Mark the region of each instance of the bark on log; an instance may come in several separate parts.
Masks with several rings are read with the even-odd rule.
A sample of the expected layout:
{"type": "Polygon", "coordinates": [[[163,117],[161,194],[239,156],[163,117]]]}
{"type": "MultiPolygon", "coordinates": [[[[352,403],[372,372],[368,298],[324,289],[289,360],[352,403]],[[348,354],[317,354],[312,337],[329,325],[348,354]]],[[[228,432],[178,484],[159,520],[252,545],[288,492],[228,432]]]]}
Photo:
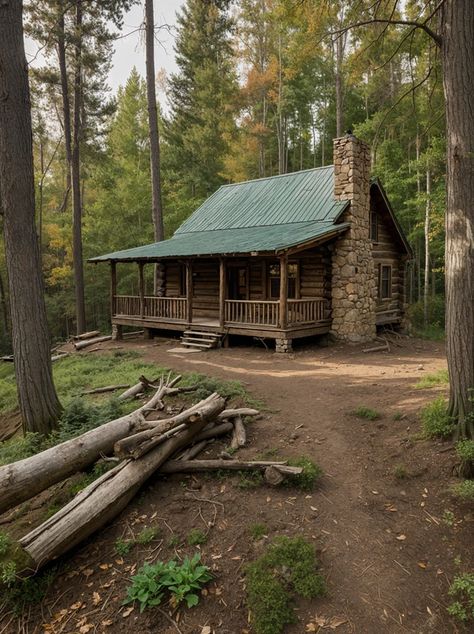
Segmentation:
{"type": "Polygon", "coordinates": [[[131,458],[138,459],[163,441],[160,438],[162,434],[182,424],[187,424],[194,423],[198,420],[204,420],[206,424],[221,412],[214,412],[213,403],[218,395],[215,393],[190,408],[171,418],[160,421],[160,424],[151,429],[127,437],[120,440],[115,444],[114,449],[115,455],[121,458],[131,458]]]}
{"type": "MultiPolygon", "coordinates": [[[[142,484],[175,452],[190,443],[195,435],[207,424],[205,419],[201,418],[192,425],[150,452],[140,460],[125,461],[102,476],[77,495],[73,500],[45,522],[21,539],[19,543],[32,560],[37,569],[74,547],[119,514],[137,492],[142,484]]],[[[217,415],[226,406],[223,398],[215,395],[212,400],[213,415],[217,415]]]]}
{"type": "Polygon", "coordinates": [[[98,330],[93,330],[95,331],[91,331],[83,333],[73,336],[73,339],[76,341],[91,339],[100,335],[100,331],[98,330]]]}
{"type": "Polygon", "coordinates": [[[114,444],[120,439],[134,433],[138,426],[144,422],[146,414],[160,404],[167,386],[163,385],[148,402],[130,414],[114,420],[73,439],[65,442],[25,459],[0,467],[0,514],[32,497],[56,483],[94,463],[102,454],[106,455],[112,452],[114,444]]]}
{"type": "Polygon", "coordinates": [[[247,416],[252,417],[256,416],[260,413],[258,410],[249,408],[238,408],[236,409],[226,409],[219,415],[218,420],[220,421],[229,420],[233,418],[247,416]]]}
{"type": "Polygon", "coordinates": [[[178,461],[187,460],[192,460],[202,452],[209,443],[209,440],[201,440],[190,447],[179,457],[178,461]]]}
{"type": "Polygon", "coordinates": [[[198,442],[202,440],[210,439],[218,437],[228,433],[232,432],[233,426],[231,422],[226,422],[214,426],[208,429],[204,429],[196,438],[195,441],[198,442]]]}
{"type": "Polygon", "coordinates": [[[369,353],[383,351],[389,351],[390,349],[389,345],[387,342],[386,344],[369,348],[365,349],[362,350],[363,353],[369,353]]]}
{"type": "Polygon", "coordinates": [[[113,336],[109,335],[98,337],[91,339],[74,342],[73,344],[76,350],[77,351],[81,350],[89,346],[111,340],[113,336]]]}
{"type": "Polygon", "coordinates": [[[233,420],[233,431],[231,443],[231,449],[237,449],[245,446],[246,442],[246,432],[241,416],[237,415],[233,420]]]}

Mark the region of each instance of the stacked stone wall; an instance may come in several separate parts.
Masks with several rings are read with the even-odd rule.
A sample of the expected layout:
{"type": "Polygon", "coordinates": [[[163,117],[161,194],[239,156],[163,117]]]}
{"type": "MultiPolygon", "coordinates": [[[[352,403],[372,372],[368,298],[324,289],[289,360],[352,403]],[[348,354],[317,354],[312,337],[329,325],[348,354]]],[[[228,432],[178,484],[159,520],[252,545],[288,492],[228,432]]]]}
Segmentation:
{"type": "Polygon", "coordinates": [[[370,151],[369,146],[349,133],[345,137],[334,139],[334,195],[337,200],[350,200],[350,205],[344,213],[342,221],[350,223],[350,228],[336,241],[332,261],[332,333],[337,339],[354,343],[372,340],[376,334],[375,313],[377,292],[376,279],[370,234],[370,151]]]}

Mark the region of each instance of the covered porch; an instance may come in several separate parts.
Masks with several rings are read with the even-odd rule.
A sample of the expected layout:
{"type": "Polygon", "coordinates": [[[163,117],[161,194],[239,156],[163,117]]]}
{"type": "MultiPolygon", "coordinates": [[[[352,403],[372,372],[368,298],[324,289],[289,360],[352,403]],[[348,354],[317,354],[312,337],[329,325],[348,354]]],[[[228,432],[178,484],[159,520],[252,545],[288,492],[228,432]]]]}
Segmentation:
{"type": "Polygon", "coordinates": [[[290,342],[296,338],[329,333],[331,322],[330,293],[325,282],[325,268],[321,251],[319,259],[314,253],[296,257],[287,254],[271,258],[252,257],[242,258],[230,257],[137,261],[138,294],[126,295],[117,293],[117,262],[111,260],[111,305],[112,323],[120,336],[121,326],[136,326],[148,329],[181,331],[196,329],[217,333],[253,336],[290,342]],[[145,266],[153,266],[162,264],[162,287],[155,296],[147,293],[144,271],[145,266]]]}

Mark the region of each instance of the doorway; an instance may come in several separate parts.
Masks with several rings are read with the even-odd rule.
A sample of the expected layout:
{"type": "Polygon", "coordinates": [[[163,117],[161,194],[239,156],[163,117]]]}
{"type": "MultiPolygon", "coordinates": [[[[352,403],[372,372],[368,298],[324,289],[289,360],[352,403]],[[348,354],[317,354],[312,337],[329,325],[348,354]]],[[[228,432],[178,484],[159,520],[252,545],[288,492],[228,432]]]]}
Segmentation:
{"type": "Polygon", "coordinates": [[[228,268],[228,298],[232,300],[244,300],[248,299],[248,268],[245,266],[232,266],[228,268]]]}

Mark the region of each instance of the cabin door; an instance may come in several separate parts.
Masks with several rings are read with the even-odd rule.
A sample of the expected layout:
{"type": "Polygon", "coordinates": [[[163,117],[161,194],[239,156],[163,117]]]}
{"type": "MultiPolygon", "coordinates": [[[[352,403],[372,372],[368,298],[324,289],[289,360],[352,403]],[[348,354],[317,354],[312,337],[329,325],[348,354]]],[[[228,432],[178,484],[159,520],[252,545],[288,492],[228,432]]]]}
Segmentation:
{"type": "Polygon", "coordinates": [[[246,266],[232,266],[228,268],[228,297],[232,300],[243,300],[248,299],[248,270],[246,266]]]}

